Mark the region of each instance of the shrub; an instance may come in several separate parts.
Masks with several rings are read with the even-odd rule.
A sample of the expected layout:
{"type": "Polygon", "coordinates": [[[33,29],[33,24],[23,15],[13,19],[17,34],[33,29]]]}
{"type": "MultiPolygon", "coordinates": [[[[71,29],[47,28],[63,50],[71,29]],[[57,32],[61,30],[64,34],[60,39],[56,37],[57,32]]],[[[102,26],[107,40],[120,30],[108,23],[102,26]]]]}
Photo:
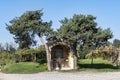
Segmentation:
{"type": "Polygon", "coordinates": [[[44,46],[40,46],[39,48],[33,49],[19,49],[15,54],[15,58],[16,62],[20,62],[21,61],[25,62],[26,61],[38,62],[42,63],[46,62],[46,52],[44,46]]]}
{"type": "Polygon", "coordinates": [[[3,52],[1,53],[0,54],[0,64],[1,66],[7,64],[7,63],[11,63],[12,61],[13,54],[7,53],[8,52],[3,52]]]}

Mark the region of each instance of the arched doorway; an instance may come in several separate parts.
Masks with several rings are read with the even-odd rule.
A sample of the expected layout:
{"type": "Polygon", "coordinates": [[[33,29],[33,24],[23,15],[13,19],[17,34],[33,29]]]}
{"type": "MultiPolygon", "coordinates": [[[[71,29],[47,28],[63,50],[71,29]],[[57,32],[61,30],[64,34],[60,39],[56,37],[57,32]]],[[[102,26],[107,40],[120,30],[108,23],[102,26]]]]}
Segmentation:
{"type": "Polygon", "coordinates": [[[74,60],[73,53],[70,52],[71,47],[69,46],[71,45],[68,45],[62,42],[57,42],[59,43],[49,44],[50,55],[51,65],[51,69],[54,70],[59,70],[59,69],[63,70],[67,70],[74,69],[74,60]]]}
{"type": "Polygon", "coordinates": [[[52,65],[52,69],[55,70],[61,69],[70,68],[69,61],[69,54],[70,48],[66,45],[60,44],[58,44],[51,47],[51,57],[52,65]]]}

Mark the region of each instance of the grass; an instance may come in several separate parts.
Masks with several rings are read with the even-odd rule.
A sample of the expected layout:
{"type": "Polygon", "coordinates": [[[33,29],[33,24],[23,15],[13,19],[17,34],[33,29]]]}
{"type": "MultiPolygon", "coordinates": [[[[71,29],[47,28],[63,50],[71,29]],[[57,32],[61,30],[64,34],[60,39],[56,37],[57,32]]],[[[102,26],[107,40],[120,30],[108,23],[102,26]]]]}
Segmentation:
{"type": "Polygon", "coordinates": [[[18,63],[8,64],[3,67],[2,68],[2,72],[7,73],[35,73],[39,72],[43,71],[41,72],[46,71],[47,71],[47,64],[42,64],[30,62],[22,62],[18,63]]]}
{"type": "MultiPolygon", "coordinates": [[[[73,70],[65,71],[67,70],[61,72],[67,72],[71,71],[69,72],[73,72],[80,71],[78,72],[83,71],[91,72],[89,71],[94,72],[111,72],[120,71],[120,67],[119,69],[118,67],[114,65],[110,62],[109,61],[98,58],[96,60],[95,58],[92,65],[91,63],[91,59],[80,59],[78,62],[78,70],[73,70]]],[[[22,62],[18,63],[8,64],[3,67],[1,67],[2,71],[2,72],[7,73],[35,73],[40,72],[47,71],[47,64],[42,64],[30,62],[22,62]]]]}
{"type": "Polygon", "coordinates": [[[95,71],[102,72],[100,71],[105,72],[110,72],[114,71],[112,72],[116,71],[120,71],[120,69],[116,66],[114,65],[110,62],[109,61],[98,58],[96,60],[95,58],[93,64],[91,64],[91,59],[83,59],[78,61],[78,68],[79,66],[78,70],[81,71],[95,71]]]}

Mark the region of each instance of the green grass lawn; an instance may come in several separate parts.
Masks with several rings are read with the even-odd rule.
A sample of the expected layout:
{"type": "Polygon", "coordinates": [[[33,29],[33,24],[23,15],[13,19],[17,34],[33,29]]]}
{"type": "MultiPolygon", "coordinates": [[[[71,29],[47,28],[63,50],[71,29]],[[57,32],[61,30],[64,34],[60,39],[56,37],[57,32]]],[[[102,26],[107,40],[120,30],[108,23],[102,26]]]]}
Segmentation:
{"type": "MultiPolygon", "coordinates": [[[[95,59],[94,59],[93,64],[91,64],[91,59],[82,59],[78,60],[78,70],[69,70],[72,71],[89,71],[87,72],[91,71],[94,72],[92,71],[103,72],[111,72],[120,71],[120,67],[119,69],[118,67],[114,65],[110,62],[106,60],[103,60],[99,58],[95,59]]],[[[2,70],[2,72],[7,73],[35,73],[40,72],[47,71],[47,64],[42,64],[30,62],[22,62],[18,63],[8,64],[1,68],[2,70]]]]}
{"type": "Polygon", "coordinates": [[[109,72],[114,71],[120,71],[120,69],[116,66],[114,65],[110,62],[109,61],[98,58],[96,60],[95,58],[92,65],[91,63],[91,59],[81,59],[78,61],[78,65],[79,69],[77,70],[82,71],[96,71],[100,72],[100,71],[104,72],[108,72],[111,71],[109,72]]]}
{"type": "Polygon", "coordinates": [[[7,73],[35,73],[43,71],[47,71],[47,64],[42,64],[30,62],[22,62],[18,63],[8,64],[3,67],[2,68],[2,72],[7,73]]]}

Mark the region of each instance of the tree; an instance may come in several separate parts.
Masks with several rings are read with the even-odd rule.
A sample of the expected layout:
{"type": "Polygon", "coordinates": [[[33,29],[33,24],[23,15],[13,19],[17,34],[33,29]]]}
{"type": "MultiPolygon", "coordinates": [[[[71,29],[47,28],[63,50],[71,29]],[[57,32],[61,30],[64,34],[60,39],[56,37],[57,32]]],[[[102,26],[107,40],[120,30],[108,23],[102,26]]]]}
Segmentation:
{"type": "Polygon", "coordinates": [[[104,46],[109,46],[110,42],[108,40],[112,38],[113,36],[112,32],[111,32],[110,28],[104,29],[103,31],[103,29],[99,27],[96,34],[94,34],[95,42],[96,40],[96,46],[98,47],[102,46],[106,47],[104,46]]]}
{"type": "Polygon", "coordinates": [[[4,46],[3,48],[2,43],[0,43],[0,53],[4,51],[4,46]]]}
{"type": "Polygon", "coordinates": [[[38,10],[34,11],[28,11],[21,16],[13,19],[12,21],[11,19],[9,26],[7,23],[7,30],[12,34],[16,36],[14,38],[17,43],[19,43],[19,47],[22,48],[28,48],[32,45],[35,45],[36,41],[35,40],[35,35],[37,35],[42,43],[44,45],[45,45],[46,52],[47,54],[48,70],[51,70],[50,63],[49,50],[47,44],[46,45],[44,38],[43,40],[43,36],[46,36],[46,38],[50,36],[50,32],[51,34],[52,32],[51,26],[52,24],[51,20],[50,22],[43,22],[41,16],[42,18],[43,14],[42,10],[38,10]]]}
{"type": "Polygon", "coordinates": [[[113,42],[113,46],[117,47],[115,48],[120,48],[120,40],[116,39],[114,39],[113,42]]]}
{"type": "Polygon", "coordinates": [[[10,43],[12,44],[7,43],[6,42],[4,46],[5,48],[4,52],[5,51],[9,53],[15,53],[16,49],[14,45],[15,44],[10,43]]]}
{"type": "Polygon", "coordinates": [[[12,44],[6,43],[3,45],[0,43],[0,53],[4,52],[9,53],[15,53],[16,49],[14,45],[11,43],[12,44]]]}
{"type": "Polygon", "coordinates": [[[97,23],[95,21],[96,19],[97,18],[91,15],[77,15],[75,14],[72,18],[68,19],[69,18],[66,18],[60,21],[61,22],[61,26],[59,30],[58,28],[57,40],[58,39],[70,45],[71,45],[71,50],[74,54],[74,68],[77,68],[77,49],[76,49],[79,44],[80,46],[81,47],[87,46],[92,48],[93,49],[97,46],[101,44],[111,38],[112,38],[112,31],[111,33],[110,29],[102,30],[101,28],[97,28],[97,23]]]}
{"type": "Polygon", "coordinates": [[[10,33],[14,35],[14,38],[15,42],[19,44],[19,48],[21,49],[26,48],[30,48],[31,45],[36,43],[35,42],[33,39],[34,37],[33,32],[32,34],[30,30],[29,29],[29,28],[31,25],[32,23],[33,25],[34,18],[33,17],[35,16],[31,16],[33,15],[28,13],[30,12],[28,12],[24,13],[21,17],[17,17],[10,21],[8,22],[11,24],[6,24],[7,28],[7,29],[10,33]]]}

